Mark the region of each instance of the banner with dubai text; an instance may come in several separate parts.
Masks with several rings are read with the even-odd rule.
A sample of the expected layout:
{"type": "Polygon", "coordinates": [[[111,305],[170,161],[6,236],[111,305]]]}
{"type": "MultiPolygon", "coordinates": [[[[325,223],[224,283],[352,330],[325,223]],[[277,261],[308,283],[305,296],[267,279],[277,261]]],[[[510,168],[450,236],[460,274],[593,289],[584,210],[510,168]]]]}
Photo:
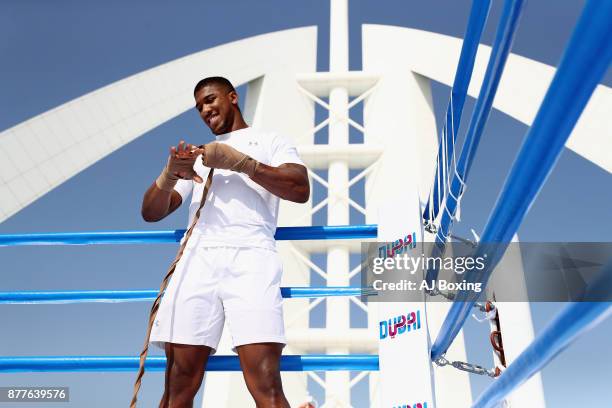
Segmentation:
{"type": "MultiPolygon", "coordinates": [[[[379,399],[381,408],[409,407],[414,408],[434,408],[431,375],[431,366],[429,354],[424,301],[415,301],[412,297],[409,302],[399,300],[378,302],[378,324],[376,329],[379,342],[380,374],[380,386],[379,399]]],[[[373,255],[378,258],[393,258],[409,250],[416,250],[422,243],[422,238],[418,198],[416,193],[410,198],[411,194],[402,194],[402,200],[391,200],[380,207],[378,221],[378,243],[367,243],[370,247],[366,254],[362,251],[362,257],[373,255]],[[381,248],[372,248],[373,244],[381,248]]],[[[371,262],[371,260],[362,259],[362,261],[371,262]]],[[[372,297],[369,301],[376,301],[372,297]]]]}

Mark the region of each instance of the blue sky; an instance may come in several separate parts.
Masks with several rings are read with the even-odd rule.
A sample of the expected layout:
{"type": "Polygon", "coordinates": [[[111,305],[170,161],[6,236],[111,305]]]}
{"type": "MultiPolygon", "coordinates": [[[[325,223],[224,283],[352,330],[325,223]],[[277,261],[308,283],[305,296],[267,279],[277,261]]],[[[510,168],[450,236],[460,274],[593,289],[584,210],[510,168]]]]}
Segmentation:
{"type": "MultiPolygon", "coordinates": [[[[203,49],[253,35],[307,25],[319,25],[318,70],[327,70],[329,0],[286,2],[280,0],[216,2],[188,1],[172,4],[160,1],[8,1],[0,2],[0,90],[0,130],[4,130],[53,107],[125,77],[203,49]]],[[[193,111],[189,111],[156,128],[77,175],[0,225],[0,233],[129,229],[183,229],[187,215],[184,208],[158,224],[148,224],[140,219],[141,196],[163,166],[168,146],[186,136],[203,143],[213,138],[193,111]]],[[[149,304],[115,304],[1,306],[0,355],[25,355],[137,354],[141,347],[149,304]]],[[[156,288],[175,251],[175,245],[160,245],[0,248],[2,275],[0,290],[137,289],[156,288]]],[[[609,241],[612,221],[608,215],[612,200],[611,175],[566,149],[518,232],[524,241],[609,241]]],[[[609,320],[576,343],[542,372],[549,406],[588,404],[598,406],[612,398],[609,369],[612,354],[593,350],[607,350],[612,324],[609,320]]],[[[460,235],[469,236],[469,227],[481,232],[527,128],[500,112],[493,112],[485,131],[462,207],[463,220],[454,230],[460,235]]],[[[360,70],[360,27],[364,22],[412,27],[462,37],[471,3],[465,0],[399,1],[350,1],[350,68],[360,70]]],[[[528,1],[512,52],[556,66],[584,2],[577,0],[551,1],[528,1]]],[[[0,376],[0,386],[24,384],[71,385],[72,403],[66,406],[109,407],[128,403],[134,373],[26,374],[0,376]]],[[[469,321],[466,333],[470,361],[490,365],[485,328],[469,321]]],[[[142,406],[154,406],[161,392],[162,374],[148,374],[141,395],[142,406]]],[[[434,101],[438,122],[442,119],[450,89],[434,83],[434,101]]],[[[537,330],[541,328],[562,305],[544,304],[534,307],[537,330]]],[[[502,1],[495,1],[482,42],[492,43],[502,1]]],[[[471,389],[477,394],[490,380],[476,378],[471,389]]],[[[474,103],[468,99],[463,120],[465,128],[474,103]]],[[[313,325],[322,325],[320,308],[311,315],[313,325]]],[[[325,210],[313,219],[313,224],[325,224],[325,210]]],[[[351,223],[363,223],[358,214],[352,213],[351,223]]],[[[360,324],[362,320],[355,311],[353,324],[360,324]]],[[[322,192],[314,191],[314,200],[321,200],[322,192]]],[[[603,83],[612,84],[610,70],[603,83]]],[[[366,406],[354,400],[355,407],[366,406]]]]}

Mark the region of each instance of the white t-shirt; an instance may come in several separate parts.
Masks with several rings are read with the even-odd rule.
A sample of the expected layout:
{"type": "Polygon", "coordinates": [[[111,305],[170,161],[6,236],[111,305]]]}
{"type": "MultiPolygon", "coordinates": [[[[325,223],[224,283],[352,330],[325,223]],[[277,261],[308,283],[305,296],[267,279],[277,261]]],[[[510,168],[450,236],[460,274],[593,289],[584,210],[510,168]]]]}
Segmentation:
{"type": "MultiPolygon", "coordinates": [[[[274,235],[276,231],[280,198],[253,181],[245,174],[229,170],[215,169],[211,186],[207,199],[191,238],[199,246],[261,247],[276,250],[274,235]]],[[[225,143],[263,163],[275,167],[285,163],[295,163],[304,165],[298,154],[295,146],[287,137],[274,133],[249,127],[215,137],[217,142],[225,143]]],[[[194,165],[194,169],[205,182],[197,183],[191,180],[179,180],[174,188],[181,196],[184,203],[190,192],[192,197],[189,209],[189,227],[199,206],[205,184],[210,168],[204,166],[199,156],[194,165]]]]}

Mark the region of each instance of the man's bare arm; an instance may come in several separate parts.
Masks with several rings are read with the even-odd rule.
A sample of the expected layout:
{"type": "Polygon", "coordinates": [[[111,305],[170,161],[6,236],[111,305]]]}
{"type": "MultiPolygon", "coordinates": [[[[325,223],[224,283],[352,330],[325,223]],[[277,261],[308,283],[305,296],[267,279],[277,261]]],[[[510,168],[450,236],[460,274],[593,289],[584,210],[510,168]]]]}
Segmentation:
{"type": "Polygon", "coordinates": [[[141,212],[143,219],[147,222],[155,222],[159,221],[176,210],[182,203],[182,197],[177,191],[168,192],[158,188],[154,181],[145,194],[143,200],[141,212]]]}
{"type": "Polygon", "coordinates": [[[141,211],[143,219],[148,222],[155,222],[161,220],[174,211],[182,204],[182,196],[173,188],[178,179],[193,180],[199,183],[203,182],[202,178],[193,170],[193,165],[200,152],[194,145],[188,144],[181,140],[177,147],[172,146],[170,149],[170,155],[166,166],[156,181],[149,187],[144,196],[141,211]]]}
{"type": "Polygon", "coordinates": [[[310,185],[306,167],[302,165],[294,163],[286,163],[276,167],[269,166],[259,162],[251,179],[255,182],[263,187],[275,195],[283,199],[299,203],[304,203],[309,200],[310,192],[310,185]]]}
{"type": "Polygon", "coordinates": [[[301,203],[308,201],[310,194],[309,180],[306,167],[296,163],[284,163],[277,167],[268,166],[224,143],[214,142],[203,146],[197,152],[202,154],[202,161],[205,167],[224,169],[244,173],[252,180],[280,198],[291,201],[301,203]]]}

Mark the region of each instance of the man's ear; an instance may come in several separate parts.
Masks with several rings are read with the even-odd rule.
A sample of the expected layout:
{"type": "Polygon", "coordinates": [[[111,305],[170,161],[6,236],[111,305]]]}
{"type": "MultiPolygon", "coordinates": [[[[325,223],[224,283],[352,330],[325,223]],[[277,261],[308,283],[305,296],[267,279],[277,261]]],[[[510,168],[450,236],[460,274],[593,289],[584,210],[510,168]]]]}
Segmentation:
{"type": "Polygon", "coordinates": [[[230,102],[235,105],[238,106],[238,95],[235,91],[231,91],[229,94],[230,102]]]}

